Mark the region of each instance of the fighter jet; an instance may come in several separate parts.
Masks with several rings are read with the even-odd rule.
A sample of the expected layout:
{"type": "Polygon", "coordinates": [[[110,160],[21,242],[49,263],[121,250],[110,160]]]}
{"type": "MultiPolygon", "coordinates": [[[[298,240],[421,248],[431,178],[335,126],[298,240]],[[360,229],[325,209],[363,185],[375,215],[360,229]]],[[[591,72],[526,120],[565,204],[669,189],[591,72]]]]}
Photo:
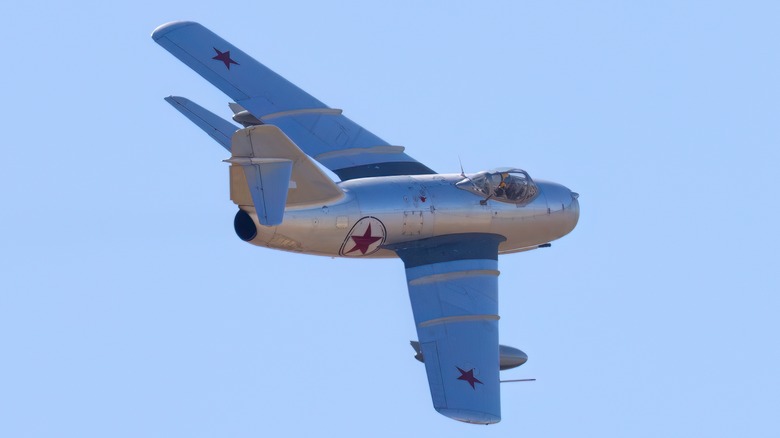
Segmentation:
{"type": "Polygon", "coordinates": [[[182,97],[170,96],[166,100],[228,151],[230,198],[238,206],[233,226],[239,238],[253,245],[292,252],[345,258],[400,258],[404,264],[418,340],[412,342],[418,360],[423,360],[434,408],[443,415],[466,423],[491,424],[500,421],[500,369],[520,365],[528,359],[523,351],[499,345],[498,284],[498,255],[538,249],[574,230],[579,218],[578,194],[557,183],[532,179],[527,172],[514,166],[473,173],[440,174],[406,154],[404,147],[389,144],[329,106],[319,101],[200,24],[192,22],[172,22],[159,26],[151,35],[156,42],[228,96],[235,124],[182,97]],[[335,183],[316,163],[332,171],[341,180],[335,183]]]}

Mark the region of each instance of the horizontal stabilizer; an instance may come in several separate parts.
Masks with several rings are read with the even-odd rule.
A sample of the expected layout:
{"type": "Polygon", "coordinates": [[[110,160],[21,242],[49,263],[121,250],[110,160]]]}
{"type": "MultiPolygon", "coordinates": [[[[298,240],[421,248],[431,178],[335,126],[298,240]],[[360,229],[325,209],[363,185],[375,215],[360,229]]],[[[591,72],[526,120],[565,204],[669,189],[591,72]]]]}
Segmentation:
{"type": "Polygon", "coordinates": [[[226,149],[231,151],[231,139],[234,132],[240,128],[236,126],[188,99],[177,96],[170,96],[164,99],[194,123],[226,149]]]}

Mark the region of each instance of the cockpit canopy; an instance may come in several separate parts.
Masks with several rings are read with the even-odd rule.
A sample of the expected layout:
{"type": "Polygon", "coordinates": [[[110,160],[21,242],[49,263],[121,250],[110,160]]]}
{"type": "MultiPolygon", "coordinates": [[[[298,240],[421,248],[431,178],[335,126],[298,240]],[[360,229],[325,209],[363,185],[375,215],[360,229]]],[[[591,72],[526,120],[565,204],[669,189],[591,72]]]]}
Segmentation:
{"type": "Polygon", "coordinates": [[[479,196],[498,201],[516,204],[520,206],[525,205],[532,201],[539,194],[539,189],[527,172],[519,169],[501,169],[493,171],[483,171],[457,182],[456,186],[461,189],[469,191],[479,196]]]}

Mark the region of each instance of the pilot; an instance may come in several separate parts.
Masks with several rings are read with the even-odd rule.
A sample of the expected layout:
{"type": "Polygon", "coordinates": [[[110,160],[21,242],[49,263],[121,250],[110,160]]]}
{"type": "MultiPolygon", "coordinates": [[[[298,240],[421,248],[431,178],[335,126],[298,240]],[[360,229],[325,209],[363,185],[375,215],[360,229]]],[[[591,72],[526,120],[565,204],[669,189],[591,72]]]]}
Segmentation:
{"type": "Polygon", "coordinates": [[[507,189],[507,183],[509,180],[509,173],[505,172],[501,172],[503,173],[500,173],[501,180],[497,187],[495,191],[496,196],[499,197],[505,197],[506,187],[507,189]]]}
{"type": "Polygon", "coordinates": [[[501,184],[505,187],[509,178],[509,173],[507,172],[503,172],[499,175],[501,175],[501,184]]]}
{"type": "Polygon", "coordinates": [[[511,179],[506,189],[506,195],[509,200],[515,200],[519,198],[521,190],[520,186],[515,179],[511,179]]]}

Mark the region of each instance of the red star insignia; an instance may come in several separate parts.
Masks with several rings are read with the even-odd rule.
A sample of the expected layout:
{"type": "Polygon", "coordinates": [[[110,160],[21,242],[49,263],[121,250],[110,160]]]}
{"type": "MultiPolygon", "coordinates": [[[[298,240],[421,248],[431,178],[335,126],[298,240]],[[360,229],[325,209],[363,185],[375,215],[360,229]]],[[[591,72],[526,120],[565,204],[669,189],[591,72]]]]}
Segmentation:
{"type": "Polygon", "coordinates": [[[230,64],[241,65],[231,59],[230,55],[230,51],[222,52],[218,49],[214,48],[217,54],[216,56],[211,59],[216,60],[223,62],[228,70],[230,69],[230,64]]]}
{"type": "Polygon", "coordinates": [[[363,236],[350,236],[356,245],[345,254],[351,253],[358,250],[364,255],[365,255],[371,245],[382,238],[382,236],[375,237],[371,235],[371,226],[370,222],[363,236]]]}
{"type": "Polygon", "coordinates": [[[474,390],[475,388],[475,383],[484,384],[473,375],[474,369],[468,371],[464,371],[462,368],[456,367],[461,374],[462,375],[456,379],[463,380],[469,383],[474,390]]]}

